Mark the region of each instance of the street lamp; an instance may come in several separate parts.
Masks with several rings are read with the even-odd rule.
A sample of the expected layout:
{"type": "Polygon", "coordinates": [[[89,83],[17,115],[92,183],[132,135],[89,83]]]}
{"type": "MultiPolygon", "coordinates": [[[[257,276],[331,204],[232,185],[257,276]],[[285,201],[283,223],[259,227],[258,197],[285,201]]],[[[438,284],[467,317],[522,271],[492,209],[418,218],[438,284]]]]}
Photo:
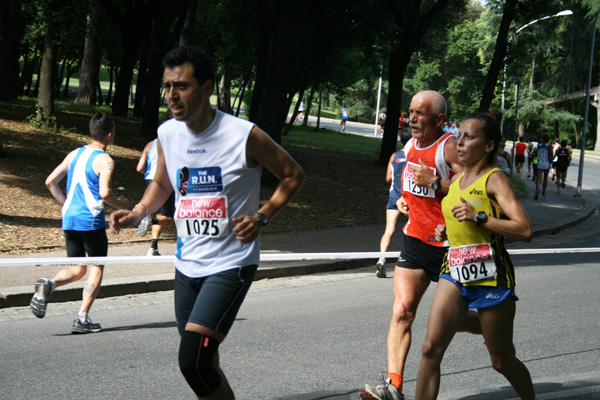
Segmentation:
{"type": "MultiPolygon", "coordinates": [[[[550,18],[571,15],[574,13],[570,10],[564,10],[556,14],[543,17],[532,21],[524,25],[515,31],[510,38],[507,45],[506,53],[504,59],[504,75],[501,106],[502,113],[501,130],[503,135],[504,120],[505,100],[506,81],[507,75],[507,61],[509,53],[510,47],[512,41],[519,32],[531,25],[537,22],[550,18]]],[[[514,153],[516,138],[516,126],[515,131],[513,143],[513,160],[514,158],[514,153]]],[[[515,115],[515,121],[517,120],[515,115]]]]}
{"type": "Polygon", "coordinates": [[[588,79],[586,91],[586,98],[584,120],[583,131],[582,135],[579,165],[578,178],[576,197],[581,197],[582,184],[583,172],[584,156],[586,140],[586,136],[588,120],[590,96],[592,73],[594,49],[596,33],[596,29],[598,18],[600,14],[600,8],[596,14],[593,26],[593,32],[591,44],[590,58],[588,79]]]}

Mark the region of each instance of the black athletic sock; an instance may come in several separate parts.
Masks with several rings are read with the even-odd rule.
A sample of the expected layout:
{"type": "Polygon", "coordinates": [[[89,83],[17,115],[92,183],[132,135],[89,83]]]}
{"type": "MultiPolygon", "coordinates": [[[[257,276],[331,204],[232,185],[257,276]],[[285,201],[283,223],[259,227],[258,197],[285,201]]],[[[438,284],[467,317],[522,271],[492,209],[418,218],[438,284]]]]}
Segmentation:
{"type": "Polygon", "coordinates": [[[151,244],[151,248],[154,249],[158,249],[158,239],[152,239],[151,244]]]}

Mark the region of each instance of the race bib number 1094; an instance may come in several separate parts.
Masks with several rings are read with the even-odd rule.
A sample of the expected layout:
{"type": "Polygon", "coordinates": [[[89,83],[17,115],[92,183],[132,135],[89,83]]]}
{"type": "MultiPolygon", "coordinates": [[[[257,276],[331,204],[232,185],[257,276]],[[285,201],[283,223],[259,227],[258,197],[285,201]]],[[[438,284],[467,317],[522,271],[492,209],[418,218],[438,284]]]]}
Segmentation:
{"type": "Polygon", "coordinates": [[[175,222],[178,236],[198,236],[221,237],[228,235],[228,228],[229,222],[226,197],[195,197],[197,198],[182,199],[176,211],[175,218],[175,222]]]}
{"type": "Polygon", "coordinates": [[[450,273],[452,277],[455,281],[464,283],[487,279],[492,279],[498,274],[494,260],[492,247],[488,242],[481,244],[477,244],[465,245],[457,247],[450,247],[448,254],[448,261],[450,273]]]}

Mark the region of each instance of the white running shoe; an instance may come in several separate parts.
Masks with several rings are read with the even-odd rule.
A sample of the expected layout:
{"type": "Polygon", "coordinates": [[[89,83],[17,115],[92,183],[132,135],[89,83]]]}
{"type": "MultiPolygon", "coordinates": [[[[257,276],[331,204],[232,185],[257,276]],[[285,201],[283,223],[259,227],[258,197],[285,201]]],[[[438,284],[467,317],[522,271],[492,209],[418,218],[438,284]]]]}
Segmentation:
{"type": "Polygon", "coordinates": [[[376,271],[376,276],[379,278],[386,278],[386,272],[385,268],[386,268],[385,264],[386,262],[385,258],[381,257],[376,264],[377,272],[376,271]]]}
{"type": "Polygon", "coordinates": [[[365,389],[359,393],[362,400],[404,400],[404,395],[399,393],[398,389],[391,384],[391,378],[385,379],[381,375],[381,380],[382,384],[374,387],[370,385],[365,385],[365,389]]]}
{"type": "Polygon", "coordinates": [[[47,305],[51,295],[50,284],[49,280],[45,278],[41,278],[36,281],[35,286],[35,291],[33,296],[30,302],[30,307],[32,312],[36,317],[40,318],[44,318],[46,313],[47,305]]]}
{"type": "Polygon", "coordinates": [[[161,255],[158,250],[159,249],[150,248],[147,252],[146,256],[161,256],[161,255]]]}
{"type": "Polygon", "coordinates": [[[138,226],[138,231],[139,235],[143,237],[145,236],[152,225],[152,216],[150,215],[146,215],[140,222],[138,226]]]}

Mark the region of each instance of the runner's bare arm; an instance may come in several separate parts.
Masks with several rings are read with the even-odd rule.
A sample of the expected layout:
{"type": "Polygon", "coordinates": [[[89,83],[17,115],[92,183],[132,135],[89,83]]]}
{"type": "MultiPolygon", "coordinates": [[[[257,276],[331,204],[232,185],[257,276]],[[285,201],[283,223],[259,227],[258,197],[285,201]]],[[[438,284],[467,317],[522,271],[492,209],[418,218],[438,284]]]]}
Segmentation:
{"type": "Polygon", "coordinates": [[[112,233],[119,233],[122,228],[136,227],[144,216],[151,214],[160,208],[162,204],[166,201],[173,190],[168,174],[160,141],[158,139],[157,146],[158,157],[157,162],[157,170],[154,179],[147,187],[142,198],[136,206],[131,210],[119,210],[110,214],[110,228],[112,233]]]}
{"type": "MultiPolygon", "coordinates": [[[[280,146],[275,142],[262,130],[255,125],[250,134],[246,147],[247,161],[250,167],[254,167],[260,163],[279,179],[279,183],[271,197],[258,211],[272,220],[295,196],[303,185],[305,176],[304,172],[297,162],[280,146]]],[[[256,239],[260,233],[262,227],[256,215],[239,215],[231,219],[238,225],[233,229],[237,238],[243,244],[249,243],[256,239]]]]}
{"type": "Polygon", "coordinates": [[[388,165],[386,172],[386,182],[391,183],[392,181],[393,170],[392,163],[394,159],[395,153],[391,155],[389,160],[388,165]]]}
{"type": "Polygon", "coordinates": [[[129,202],[127,198],[123,196],[115,196],[110,187],[114,166],[114,162],[111,157],[106,154],[102,154],[94,159],[94,170],[99,174],[99,193],[104,202],[117,209],[129,207],[129,202]]]}
{"type": "Polygon", "coordinates": [[[66,195],[62,191],[58,183],[67,175],[69,165],[73,158],[76,151],[71,151],[64,159],[53,171],[47,178],[45,182],[47,187],[57,202],[62,206],[66,200],[66,195]]]}
{"type": "Polygon", "coordinates": [[[141,155],[137,165],[136,168],[137,172],[142,173],[140,174],[145,174],[145,173],[147,169],[147,158],[148,154],[152,147],[153,143],[153,141],[149,141],[151,142],[147,143],[141,155]]]}

